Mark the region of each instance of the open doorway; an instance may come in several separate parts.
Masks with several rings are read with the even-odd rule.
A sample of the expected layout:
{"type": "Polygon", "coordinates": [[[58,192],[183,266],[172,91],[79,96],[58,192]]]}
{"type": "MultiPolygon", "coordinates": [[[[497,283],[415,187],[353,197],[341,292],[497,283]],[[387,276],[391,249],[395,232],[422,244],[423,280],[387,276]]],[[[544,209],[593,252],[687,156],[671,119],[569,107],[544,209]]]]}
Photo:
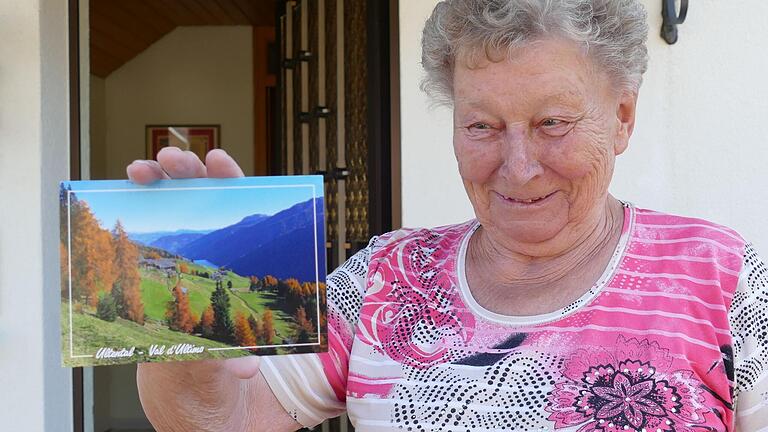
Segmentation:
{"type": "MultiPolygon", "coordinates": [[[[226,150],[241,164],[246,175],[324,174],[329,218],[326,238],[330,270],[362,246],[370,236],[393,229],[399,222],[397,79],[397,1],[305,0],[138,0],[124,3],[107,0],[70,0],[72,42],[71,73],[73,92],[72,117],[73,172],[86,179],[125,179],[125,166],[135,159],[151,158],[157,149],[151,131],[154,126],[176,126],[217,132],[207,145],[226,150]]],[[[75,431],[139,431],[152,430],[141,409],[135,384],[135,365],[75,370],[75,431]]],[[[352,430],[344,418],[318,427],[323,430],[352,430]]]]}

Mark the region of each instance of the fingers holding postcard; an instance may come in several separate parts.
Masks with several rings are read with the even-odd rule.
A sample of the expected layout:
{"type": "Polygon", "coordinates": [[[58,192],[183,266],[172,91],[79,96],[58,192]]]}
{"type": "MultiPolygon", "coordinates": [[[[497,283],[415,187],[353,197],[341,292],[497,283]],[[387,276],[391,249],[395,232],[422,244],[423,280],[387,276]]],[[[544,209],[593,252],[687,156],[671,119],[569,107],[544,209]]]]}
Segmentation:
{"type": "Polygon", "coordinates": [[[325,258],[323,184],[321,176],[224,178],[218,179],[163,180],[146,186],[124,181],[62,181],[60,192],[61,251],[61,312],[63,365],[85,366],[154,361],[185,360],[326,351],[325,322],[325,258]]]}

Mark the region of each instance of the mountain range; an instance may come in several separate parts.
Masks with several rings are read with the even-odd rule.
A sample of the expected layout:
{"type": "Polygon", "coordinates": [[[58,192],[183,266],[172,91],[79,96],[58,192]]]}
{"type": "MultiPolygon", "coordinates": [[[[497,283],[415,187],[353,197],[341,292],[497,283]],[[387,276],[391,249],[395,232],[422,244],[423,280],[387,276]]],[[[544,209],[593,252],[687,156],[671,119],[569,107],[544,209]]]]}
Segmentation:
{"type": "Polygon", "coordinates": [[[317,223],[317,251],[318,267],[321,279],[325,274],[324,226],[322,217],[323,205],[322,199],[311,199],[294,205],[271,216],[260,214],[251,215],[232,225],[206,233],[180,232],[156,238],[149,245],[186,257],[191,260],[206,260],[245,276],[255,275],[260,277],[269,274],[281,279],[292,277],[298,279],[302,282],[315,280],[315,237],[313,229],[316,211],[317,223]]]}
{"type": "Polygon", "coordinates": [[[148,246],[159,239],[165,237],[170,237],[182,235],[199,235],[201,236],[212,231],[210,230],[185,230],[170,231],[147,232],[137,233],[127,233],[130,240],[148,246]]]}

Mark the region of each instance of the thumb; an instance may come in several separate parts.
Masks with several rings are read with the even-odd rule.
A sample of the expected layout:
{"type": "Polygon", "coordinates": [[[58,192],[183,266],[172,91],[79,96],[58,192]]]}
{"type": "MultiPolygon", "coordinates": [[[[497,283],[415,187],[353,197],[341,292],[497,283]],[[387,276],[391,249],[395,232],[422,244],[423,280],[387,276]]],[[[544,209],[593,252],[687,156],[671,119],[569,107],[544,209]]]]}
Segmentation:
{"type": "Polygon", "coordinates": [[[224,361],[224,368],[238,378],[243,379],[249,379],[255,376],[259,372],[260,361],[259,357],[253,356],[246,356],[244,357],[228,359],[224,361]]]}

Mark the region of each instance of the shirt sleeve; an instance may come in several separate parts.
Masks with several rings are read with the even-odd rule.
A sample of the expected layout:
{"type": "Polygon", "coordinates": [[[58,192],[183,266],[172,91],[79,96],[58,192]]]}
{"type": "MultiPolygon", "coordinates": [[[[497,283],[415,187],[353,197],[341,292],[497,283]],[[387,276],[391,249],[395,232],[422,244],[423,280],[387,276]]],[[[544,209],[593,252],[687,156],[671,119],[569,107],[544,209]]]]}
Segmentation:
{"type": "Polygon", "coordinates": [[[302,354],[262,357],[260,370],[274,394],[288,413],[299,423],[306,427],[313,427],[326,419],[338,416],[346,410],[346,391],[350,351],[354,335],[354,329],[358,320],[366,285],[365,281],[372,251],[377,238],[373,238],[366,248],[362,249],[327,277],[327,304],[328,352],[316,354],[302,354]]]}
{"type": "Polygon", "coordinates": [[[768,269],[750,243],[745,248],[744,264],[740,273],[738,284],[729,313],[733,342],[734,380],[734,404],[737,432],[756,431],[768,432],[768,269]]]}

